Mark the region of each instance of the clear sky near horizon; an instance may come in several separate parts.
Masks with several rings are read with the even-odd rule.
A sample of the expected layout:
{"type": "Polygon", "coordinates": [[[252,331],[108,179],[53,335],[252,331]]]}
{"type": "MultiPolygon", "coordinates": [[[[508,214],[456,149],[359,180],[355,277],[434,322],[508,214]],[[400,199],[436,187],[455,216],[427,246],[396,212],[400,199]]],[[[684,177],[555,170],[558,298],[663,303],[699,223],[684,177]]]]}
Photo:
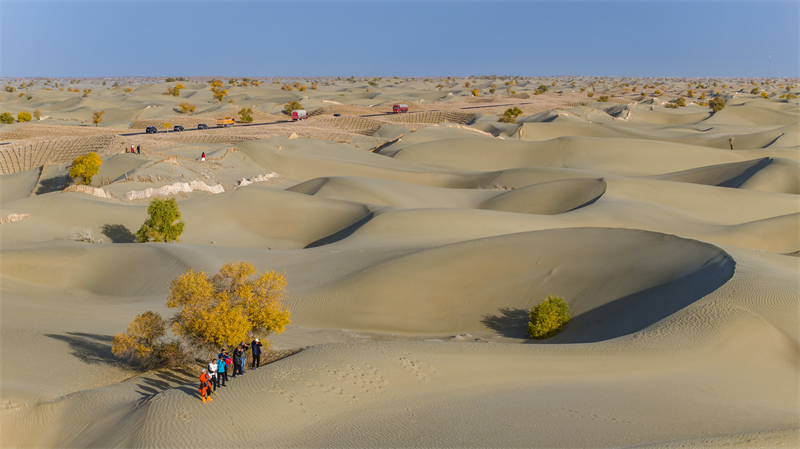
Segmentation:
{"type": "Polygon", "coordinates": [[[770,71],[773,77],[800,77],[800,1],[633,2],[456,1],[315,1],[172,1],[35,1],[0,0],[0,77],[50,76],[54,77],[133,76],[464,76],[471,75],[572,76],[767,77],[770,71]]]}

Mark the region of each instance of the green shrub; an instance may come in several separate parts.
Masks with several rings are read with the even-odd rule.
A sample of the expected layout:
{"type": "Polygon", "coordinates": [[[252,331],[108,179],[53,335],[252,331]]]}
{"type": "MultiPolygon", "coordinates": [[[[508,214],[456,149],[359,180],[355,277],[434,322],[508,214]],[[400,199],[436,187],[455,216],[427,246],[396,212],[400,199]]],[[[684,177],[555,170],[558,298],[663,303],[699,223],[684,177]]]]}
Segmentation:
{"type": "Polygon", "coordinates": [[[537,306],[533,307],[529,315],[530,321],[527,327],[528,334],[531,338],[542,339],[550,338],[560,332],[564,324],[568,322],[570,318],[570,313],[568,305],[563,298],[551,294],[537,306]]]}
{"type": "Polygon", "coordinates": [[[586,95],[589,97],[590,97],[590,98],[594,96],[594,93],[592,92],[590,92],[586,95]]]}
{"type": "Polygon", "coordinates": [[[714,111],[712,112],[717,112],[721,110],[725,107],[725,102],[723,98],[718,96],[708,102],[709,107],[714,111]]]}
{"type": "Polygon", "coordinates": [[[694,98],[694,94],[693,90],[688,90],[687,95],[690,98],[694,98]]]}
{"type": "Polygon", "coordinates": [[[674,104],[679,107],[685,107],[686,105],[686,101],[684,97],[679,97],[679,98],[675,100],[674,104]]]}
{"type": "Polygon", "coordinates": [[[516,124],[516,116],[504,115],[498,119],[498,122],[505,123],[516,124]]]}
{"type": "Polygon", "coordinates": [[[252,123],[253,121],[252,112],[253,112],[251,108],[242,108],[238,113],[240,116],[240,121],[243,123],[252,123]]]}
{"type": "Polygon", "coordinates": [[[174,198],[164,200],[156,198],[151,201],[148,210],[148,217],[136,234],[137,241],[141,243],[150,242],[164,242],[179,241],[179,237],[184,229],[184,223],[180,220],[181,214],[178,208],[177,202],[174,198]]]}
{"type": "Polygon", "coordinates": [[[535,92],[537,94],[542,94],[548,91],[550,89],[545,85],[543,84],[538,87],[537,88],[535,92]]]}
{"type": "Polygon", "coordinates": [[[757,87],[756,87],[752,89],[750,93],[756,95],[754,94],[758,94],[760,93],[760,89],[757,87]]]}
{"type": "Polygon", "coordinates": [[[678,105],[673,103],[667,103],[663,106],[665,106],[665,108],[678,109],[678,105]]]}
{"type": "Polygon", "coordinates": [[[69,172],[70,177],[71,177],[81,184],[87,185],[91,184],[93,176],[97,174],[102,164],[102,160],[95,152],[91,152],[85,155],[75,158],[69,172]]]}
{"type": "Polygon", "coordinates": [[[599,97],[598,101],[601,102],[608,102],[610,97],[603,95],[599,97]]]}
{"type": "Polygon", "coordinates": [[[5,90],[8,92],[15,92],[16,90],[16,88],[12,86],[5,86],[5,90]]]}
{"type": "Polygon", "coordinates": [[[18,113],[17,120],[20,122],[27,122],[32,120],[32,114],[26,111],[22,111],[18,113]]]}
{"type": "Polygon", "coordinates": [[[766,92],[762,92],[761,95],[764,98],[769,98],[769,94],[766,92]]]}
{"type": "Polygon", "coordinates": [[[5,113],[0,114],[0,123],[7,124],[13,124],[14,122],[14,118],[12,114],[8,112],[3,112],[5,113]]]}

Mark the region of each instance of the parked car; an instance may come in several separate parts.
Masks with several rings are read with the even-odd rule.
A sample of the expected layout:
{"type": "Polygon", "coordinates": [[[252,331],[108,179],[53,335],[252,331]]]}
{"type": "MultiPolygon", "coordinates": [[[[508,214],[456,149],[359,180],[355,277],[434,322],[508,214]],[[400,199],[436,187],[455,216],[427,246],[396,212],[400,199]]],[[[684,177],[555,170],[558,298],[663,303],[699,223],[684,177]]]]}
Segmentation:
{"type": "Polygon", "coordinates": [[[393,107],[393,113],[407,113],[408,111],[408,105],[404,104],[395,104],[393,107]]]}
{"type": "Polygon", "coordinates": [[[155,126],[148,126],[146,129],[146,133],[156,133],[158,132],[155,126]]]}
{"type": "Polygon", "coordinates": [[[341,114],[337,113],[332,115],[335,117],[341,117],[341,114]]]}
{"type": "Polygon", "coordinates": [[[294,121],[303,120],[308,118],[307,111],[303,110],[296,110],[292,111],[292,120],[294,121]]]}
{"type": "Polygon", "coordinates": [[[205,124],[198,124],[197,129],[208,129],[208,126],[205,124]]]}
{"type": "Polygon", "coordinates": [[[180,125],[176,125],[173,127],[173,131],[177,132],[180,131],[184,131],[184,127],[180,125]]]}

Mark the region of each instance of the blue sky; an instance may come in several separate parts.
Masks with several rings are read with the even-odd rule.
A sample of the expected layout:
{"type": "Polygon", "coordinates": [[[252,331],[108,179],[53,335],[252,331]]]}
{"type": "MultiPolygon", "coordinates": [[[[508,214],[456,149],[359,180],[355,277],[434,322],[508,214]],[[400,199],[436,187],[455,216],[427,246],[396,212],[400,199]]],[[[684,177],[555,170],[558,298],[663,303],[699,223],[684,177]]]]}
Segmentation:
{"type": "Polygon", "coordinates": [[[426,1],[291,2],[231,1],[137,1],[28,1],[2,0],[0,6],[0,77],[43,76],[372,76],[561,75],[584,76],[658,76],[767,77],[768,57],[772,55],[771,74],[775,77],[800,77],[800,1],[765,2],[721,1],[707,2],[595,1],[571,2],[517,1],[430,2],[426,1]]]}

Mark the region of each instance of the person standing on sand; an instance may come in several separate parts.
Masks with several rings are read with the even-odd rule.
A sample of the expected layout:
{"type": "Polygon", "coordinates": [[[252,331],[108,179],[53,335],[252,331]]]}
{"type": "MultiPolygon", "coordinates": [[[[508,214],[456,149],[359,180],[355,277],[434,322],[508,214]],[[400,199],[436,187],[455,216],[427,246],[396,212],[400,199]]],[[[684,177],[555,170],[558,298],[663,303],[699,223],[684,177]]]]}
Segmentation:
{"type": "Polygon", "coordinates": [[[225,360],[221,352],[217,357],[218,374],[219,378],[218,383],[222,387],[226,387],[227,377],[227,368],[225,360]]]}
{"type": "Polygon", "coordinates": [[[234,378],[237,376],[237,372],[241,372],[241,346],[237,346],[233,352],[233,373],[232,377],[234,378]]]}
{"type": "Polygon", "coordinates": [[[210,391],[216,396],[216,390],[219,384],[218,368],[217,361],[218,360],[212,359],[208,365],[208,375],[210,379],[210,386],[211,384],[210,391]]]}
{"type": "Polygon", "coordinates": [[[252,349],[251,348],[253,360],[252,361],[251,369],[258,369],[260,366],[260,362],[261,348],[262,344],[257,338],[251,343],[252,349]]]}
{"type": "Polygon", "coordinates": [[[139,155],[140,155],[140,147],[141,146],[137,145],[136,150],[136,154],[139,155]]]}
{"type": "Polygon", "coordinates": [[[207,374],[207,370],[203,368],[200,378],[200,384],[199,391],[201,395],[202,402],[204,403],[208,401],[213,401],[213,398],[207,397],[208,393],[209,385],[209,378],[207,374]]]}
{"type": "Polygon", "coordinates": [[[201,161],[205,162],[205,158],[206,158],[204,151],[201,156],[201,161]]]}
{"type": "Polygon", "coordinates": [[[249,346],[246,342],[242,341],[240,347],[241,345],[242,350],[241,357],[241,366],[240,370],[241,374],[244,374],[246,365],[247,352],[249,348],[249,346]]]}
{"type": "Polygon", "coordinates": [[[134,146],[135,145],[131,144],[131,151],[130,151],[132,155],[134,152],[134,146]]]}

